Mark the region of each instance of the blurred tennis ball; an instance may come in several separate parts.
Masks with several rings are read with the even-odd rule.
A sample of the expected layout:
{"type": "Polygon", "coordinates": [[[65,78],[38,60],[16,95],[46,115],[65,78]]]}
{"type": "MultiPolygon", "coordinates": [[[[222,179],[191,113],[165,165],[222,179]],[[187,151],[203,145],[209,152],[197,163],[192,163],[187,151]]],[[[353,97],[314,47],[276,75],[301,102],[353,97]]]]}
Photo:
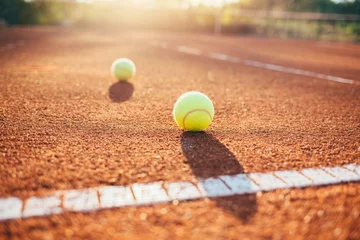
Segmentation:
{"type": "Polygon", "coordinates": [[[189,131],[202,131],[206,129],[211,123],[213,119],[214,115],[214,107],[211,100],[204,94],[200,92],[192,91],[183,94],[179,97],[174,106],[173,112],[173,116],[176,123],[183,129],[189,131]]]}
{"type": "Polygon", "coordinates": [[[112,63],[111,68],[111,73],[113,77],[120,81],[127,81],[134,77],[136,72],[136,68],[134,63],[129,59],[125,58],[119,58],[112,63]]]}

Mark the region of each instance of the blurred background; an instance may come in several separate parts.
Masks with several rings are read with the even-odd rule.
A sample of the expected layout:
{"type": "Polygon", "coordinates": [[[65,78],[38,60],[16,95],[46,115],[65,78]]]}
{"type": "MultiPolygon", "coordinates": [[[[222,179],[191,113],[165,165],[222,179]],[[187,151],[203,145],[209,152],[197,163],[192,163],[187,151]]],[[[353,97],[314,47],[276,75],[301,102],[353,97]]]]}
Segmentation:
{"type": "Polygon", "coordinates": [[[360,0],[0,0],[0,25],[4,27],[15,25],[58,25],[67,26],[113,28],[119,31],[126,30],[192,31],[197,32],[205,32],[217,34],[225,34],[254,35],[270,37],[295,38],[306,39],[360,42],[360,0]]]}

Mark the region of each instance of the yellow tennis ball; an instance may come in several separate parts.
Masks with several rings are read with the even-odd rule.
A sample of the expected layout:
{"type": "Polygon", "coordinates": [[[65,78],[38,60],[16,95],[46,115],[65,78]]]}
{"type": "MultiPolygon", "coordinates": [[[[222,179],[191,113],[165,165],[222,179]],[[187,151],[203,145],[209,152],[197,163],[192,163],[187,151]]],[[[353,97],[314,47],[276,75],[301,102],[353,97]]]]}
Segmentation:
{"type": "Polygon", "coordinates": [[[111,72],[113,77],[120,81],[127,81],[134,77],[136,72],[136,68],[134,63],[129,59],[125,58],[119,58],[112,63],[111,68],[111,72]]]}
{"type": "Polygon", "coordinates": [[[192,91],[183,94],[179,97],[174,106],[173,113],[174,119],[177,124],[183,129],[189,131],[202,131],[206,129],[211,123],[213,119],[214,115],[214,107],[211,101],[205,94],[196,91],[192,91]]]}

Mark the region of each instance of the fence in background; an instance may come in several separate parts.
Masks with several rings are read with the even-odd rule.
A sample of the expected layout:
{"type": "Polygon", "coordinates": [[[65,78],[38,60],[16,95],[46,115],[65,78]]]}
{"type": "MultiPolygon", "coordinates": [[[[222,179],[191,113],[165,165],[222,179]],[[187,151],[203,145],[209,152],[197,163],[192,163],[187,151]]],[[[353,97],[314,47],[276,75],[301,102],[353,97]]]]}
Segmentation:
{"type": "Polygon", "coordinates": [[[331,14],[311,12],[286,12],[274,11],[256,10],[234,9],[220,9],[216,11],[214,10],[211,11],[207,10],[196,10],[195,12],[202,14],[214,15],[216,19],[214,31],[215,33],[220,34],[222,29],[222,20],[228,16],[236,18],[254,18],[261,19],[284,20],[291,20],[314,21],[325,21],[332,22],[339,21],[356,22],[360,22],[360,15],[346,14],[331,14]]]}
{"type": "Polygon", "coordinates": [[[360,41],[360,15],[327,14],[304,12],[285,12],[258,10],[250,10],[226,7],[222,9],[174,8],[164,8],[130,7],[124,6],[126,1],[104,0],[28,0],[16,5],[13,0],[6,0],[8,4],[6,11],[8,18],[14,20],[9,24],[44,24],[67,25],[83,25],[95,27],[103,27],[110,26],[119,29],[155,29],[163,31],[200,31],[213,32],[217,34],[227,33],[238,34],[254,34],[273,37],[289,37],[311,39],[338,40],[343,41],[360,41]]]}
{"type": "MultiPolygon", "coordinates": [[[[215,19],[214,28],[214,34],[221,34],[225,28],[230,29],[235,27],[234,32],[236,32],[236,26],[239,27],[238,32],[242,32],[241,27],[248,26],[245,30],[252,27],[258,29],[254,32],[261,32],[267,36],[270,32],[277,32],[277,35],[285,35],[289,37],[300,37],[303,35],[314,35],[307,38],[319,38],[323,35],[339,35],[337,41],[347,37],[351,40],[356,41],[360,41],[360,15],[329,14],[306,12],[282,12],[276,11],[254,10],[232,9],[223,9],[216,11],[199,11],[200,14],[208,14],[213,15],[215,19]]],[[[328,40],[334,40],[330,36],[328,40]]]]}

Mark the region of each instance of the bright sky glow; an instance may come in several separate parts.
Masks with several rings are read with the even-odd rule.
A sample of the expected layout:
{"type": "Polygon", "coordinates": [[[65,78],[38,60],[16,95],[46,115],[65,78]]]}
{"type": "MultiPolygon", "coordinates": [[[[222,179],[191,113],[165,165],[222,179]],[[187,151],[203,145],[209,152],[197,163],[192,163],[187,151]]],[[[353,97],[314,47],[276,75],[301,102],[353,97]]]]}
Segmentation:
{"type": "MultiPolygon", "coordinates": [[[[239,0],[185,0],[181,1],[178,1],[178,7],[187,7],[191,5],[194,6],[204,5],[210,7],[219,7],[226,4],[239,2],[239,0]]],[[[133,3],[137,6],[155,6],[156,4],[156,0],[132,0],[133,3]]],[[[174,1],[169,1],[169,3],[174,3],[174,1]]]]}
{"type": "MultiPolygon", "coordinates": [[[[165,7],[183,8],[187,8],[191,6],[195,6],[203,5],[209,7],[218,7],[222,6],[226,4],[239,2],[241,0],[190,0],[174,1],[170,1],[146,0],[92,0],[75,0],[78,3],[83,3],[106,2],[114,2],[114,3],[118,2],[127,4],[130,3],[137,7],[148,8],[156,8],[160,6],[165,7]]],[[[26,2],[31,2],[40,1],[42,0],[23,0],[26,2]]],[[[65,2],[70,1],[68,2],[74,1],[74,0],[63,0],[59,0],[65,2]]],[[[342,0],[338,0],[336,1],[340,1],[342,0]]],[[[332,0],[335,1],[337,0],[332,0]]]]}
{"type": "Polygon", "coordinates": [[[202,4],[206,6],[213,7],[219,7],[225,4],[234,3],[239,2],[239,0],[190,0],[191,5],[196,6],[202,4]]]}

